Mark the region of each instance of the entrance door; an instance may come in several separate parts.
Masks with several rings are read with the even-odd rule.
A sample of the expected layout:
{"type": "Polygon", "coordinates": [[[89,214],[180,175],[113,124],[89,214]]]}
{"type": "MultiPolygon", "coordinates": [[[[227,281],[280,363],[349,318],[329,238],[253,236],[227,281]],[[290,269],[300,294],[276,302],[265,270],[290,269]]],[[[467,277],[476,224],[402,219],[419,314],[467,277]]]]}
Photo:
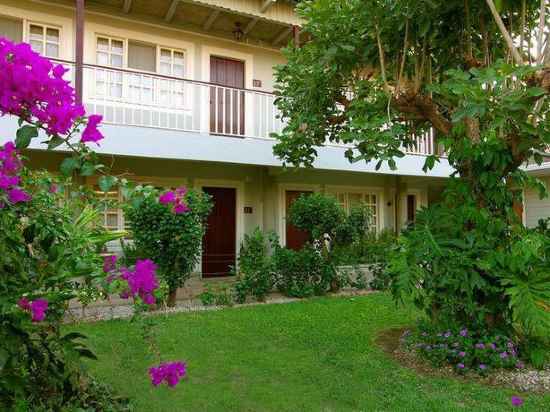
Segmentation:
{"type": "Polygon", "coordinates": [[[203,239],[202,266],[202,271],[203,277],[213,277],[228,276],[230,273],[230,267],[235,266],[236,260],[236,188],[203,187],[203,191],[212,197],[213,208],[207,220],[207,227],[205,235],[203,239]]]}
{"type": "Polygon", "coordinates": [[[310,236],[308,232],[299,229],[294,226],[290,223],[288,218],[289,214],[289,209],[292,204],[300,195],[305,194],[310,194],[313,192],[305,191],[286,191],[286,214],[287,218],[286,227],[286,247],[293,250],[298,250],[302,248],[306,242],[310,240],[310,236]]]}
{"type": "Polygon", "coordinates": [[[244,135],[245,125],[244,126],[245,118],[244,112],[245,108],[245,95],[244,91],[236,89],[243,89],[245,84],[244,71],[244,62],[220,57],[210,56],[210,81],[216,85],[210,88],[210,130],[212,134],[235,135],[244,135]]]}

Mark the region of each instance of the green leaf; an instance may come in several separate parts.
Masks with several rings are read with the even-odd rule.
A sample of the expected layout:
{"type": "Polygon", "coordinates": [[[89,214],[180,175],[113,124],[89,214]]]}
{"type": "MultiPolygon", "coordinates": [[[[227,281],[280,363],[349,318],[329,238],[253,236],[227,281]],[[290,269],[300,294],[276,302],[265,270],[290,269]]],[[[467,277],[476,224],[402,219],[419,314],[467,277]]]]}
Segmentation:
{"type": "Polygon", "coordinates": [[[25,125],[17,130],[16,135],[16,141],[15,141],[17,149],[24,149],[28,147],[32,139],[33,138],[38,136],[38,131],[36,127],[29,125],[25,125]]]}
{"type": "Polygon", "coordinates": [[[113,176],[108,175],[106,176],[101,176],[98,181],[98,183],[100,190],[104,192],[108,192],[111,188],[117,181],[117,178],[113,176]]]}
{"type": "Polygon", "coordinates": [[[96,168],[94,164],[87,162],[81,166],[81,170],[80,172],[81,176],[91,176],[95,174],[96,168]]]}
{"type": "Polygon", "coordinates": [[[80,167],[80,163],[79,159],[74,157],[70,157],[63,160],[60,166],[60,170],[64,175],[68,176],[72,174],[72,172],[80,167]]]}
{"type": "Polygon", "coordinates": [[[65,143],[65,140],[60,137],[56,135],[55,134],[48,142],[48,150],[52,150],[65,143]]]}

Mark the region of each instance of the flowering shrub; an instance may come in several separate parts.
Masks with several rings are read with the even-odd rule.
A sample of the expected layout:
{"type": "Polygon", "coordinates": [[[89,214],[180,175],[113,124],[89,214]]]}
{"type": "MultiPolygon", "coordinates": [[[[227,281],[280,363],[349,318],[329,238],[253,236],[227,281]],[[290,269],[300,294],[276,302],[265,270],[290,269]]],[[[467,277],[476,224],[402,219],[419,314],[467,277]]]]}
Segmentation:
{"type": "Polygon", "coordinates": [[[201,244],[205,231],[205,225],[206,219],[211,209],[211,203],[208,196],[201,192],[179,188],[174,191],[160,192],[151,187],[138,187],[129,193],[129,200],[125,205],[125,215],[128,221],[133,236],[134,244],[139,254],[154,261],[158,266],[160,277],[165,280],[169,288],[169,306],[174,305],[177,288],[182,286],[188,278],[195,267],[200,256],[201,244]]]}
{"type": "Polygon", "coordinates": [[[408,347],[417,351],[420,355],[428,360],[435,366],[452,365],[458,373],[464,373],[468,371],[472,371],[483,375],[494,369],[504,368],[509,369],[515,368],[520,369],[526,366],[521,359],[517,344],[506,336],[498,334],[493,335],[476,333],[464,328],[453,330],[434,331],[428,328],[421,328],[416,333],[405,333],[404,338],[405,342],[408,347]]]}
{"type": "MultiPolygon", "coordinates": [[[[102,296],[106,277],[114,274],[116,261],[103,262],[98,252],[110,241],[120,238],[123,233],[109,232],[99,227],[100,211],[94,208],[84,192],[66,198],[62,191],[69,180],[56,179],[44,172],[31,172],[24,167],[18,151],[29,146],[31,140],[40,134],[49,149],[63,145],[74,153],[60,164],[61,172],[67,176],[77,172],[86,177],[104,168],[97,161],[97,155],[85,144],[100,141],[103,137],[98,128],[102,117],[95,115],[86,117],[83,107],[76,102],[74,90],[63,77],[66,69],[38,55],[26,44],[15,44],[0,38],[0,115],[14,115],[20,120],[15,142],[9,142],[0,147],[0,289],[0,410],[126,410],[125,403],[114,399],[110,392],[93,381],[80,367],[78,357],[96,357],[81,341],[86,337],[77,333],[62,334],[60,326],[70,299],[82,296],[82,290],[95,291],[92,295],[102,296]]],[[[134,297],[138,314],[142,313],[141,307],[154,304],[161,291],[154,272],[155,266],[151,261],[142,261],[134,268],[121,271],[116,282],[124,287],[128,295],[134,297]]],[[[110,176],[102,176],[99,184],[104,187],[117,180],[110,176]]],[[[170,385],[175,382],[173,377],[166,375],[170,385]]],[[[180,368],[175,373],[181,378],[180,368]]]]}

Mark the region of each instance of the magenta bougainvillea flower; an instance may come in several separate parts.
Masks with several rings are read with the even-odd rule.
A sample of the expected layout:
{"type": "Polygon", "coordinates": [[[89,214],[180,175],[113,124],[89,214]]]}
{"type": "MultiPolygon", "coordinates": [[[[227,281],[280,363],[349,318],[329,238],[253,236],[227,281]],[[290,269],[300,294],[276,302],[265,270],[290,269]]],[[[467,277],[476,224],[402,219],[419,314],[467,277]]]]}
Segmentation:
{"type": "Polygon", "coordinates": [[[120,278],[126,280],[128,284],[128,289],[119,295],[123,298],[138,297],[147,305],[153,305],[156,301],[154,295],[154,291],[160,286],[156,276],[156,265],[149,259],[144,260],[137,260],[135,267],[133,271],[126,268],[121,268],[121,273],[120,278]]]}
{"type": "Polygon", "coordinates": [[[183,186],[178,188],[174,191],[168,191],[164,193],[159,196],[159,203],[166,205],[172,205],[172,211],[176,214],[180,214],[189,212],[190,210],[189,206],[186,203],[184,198],[187,193],[187,188],[183,186]]]}
{"type": "Polygon", "coordinates": [[[96,143],[103,139],[103,135],[98,131],[98,126],[102,119],[102,115],[91,115],[88,119],[87,124],[82,134],[81,138],[81,142],[85,143],[88,142],[92,142],[96,143]]]}
{"type": "Polygon", "coordinates": [[[33,301],[29,301],[25,296],[18,301],[18,306],[23,310],[31,313],[31,318],[33,322],[42,322],[45,318],[45,313],[48,308],[48,300],[40,298],[33,301]]]}
{"type": "Polygon", "coordinates": [[[8,202],[13,204],[30,201],[31,196],[19,187],[20,179],[17,174],[20,170],[22,166],[21,160],[13,142],[7,142],[0,150],[0,195],[3,191],[7,196],[8,202]]]}
{"type": "Polygon", "coordinates": [[[151,367],[149,370],[149,374],[151,378],[151,381],[154,386],[158,386],[164,382],[170,387],[175,387],[179,382],[186,374],[186,364],[182,362],[177,361],[175,362],[168,362],[162,363],[156,367],[151,367]]]}
{"type": "Polygon", "coordinates": [[[524,402],[523,399],[517,396],[512,396],[511,398],[511,402],[513,406],[518,407],[522,405],[523,405],[524,402]]]}
{"type": "MultiPolygon", "coordinates": [[[[76,102],[75,92],[69,81],[63,78],[68,69],[60,65],[55,65],[46,58],[33,51],[29,44],[24,43],[16,44],[4,38],[0,38],[0,103],[0,115],[11,114],[33,123],[40,123],[50,135],[65,135],[72,129],[76,121],[84,117],[85,113],[83,106],[76,102]]],[[[97,142],[103,138],[97,127],[101,119],[101,116],[90,116],[87,126],[81,138],[82,142],[97,142]]]]}
{"type": "Polygon", "coordinates": [[[14,204],[22,202],[26,202],[30,201],[31,197],[30,195],[21,189],[17,188],[13,188],[7,191],[9,201],[14,204]]]}
{"type": "Polygon", "coordinates": [[[115,255],[109,255],[104,257],[103,270],[105,273],[113,271],[116,267],[117,260],[117,256],[115,255]]]}
{"type": "Polygon", "coordinates": [[[167,192],[162,194],[161,194],[159,198],[159,202],[166,205],[175,203],[176,199],[176,196],[174,192],[170,191],[167,192]]]}

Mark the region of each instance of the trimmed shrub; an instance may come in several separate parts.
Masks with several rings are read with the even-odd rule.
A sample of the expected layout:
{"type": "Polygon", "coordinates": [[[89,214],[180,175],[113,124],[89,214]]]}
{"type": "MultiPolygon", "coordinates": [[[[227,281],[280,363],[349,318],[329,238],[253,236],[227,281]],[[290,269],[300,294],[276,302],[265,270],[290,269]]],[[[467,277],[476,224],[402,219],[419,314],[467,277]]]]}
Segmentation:
{"type": "Polygon", "coordinates": [[[153,260],[158,266],[159,273],[169,286],[169,305],[174,305],[177,288],[181,287],[189,277],[199,260],[201,249],[201,244],[206,228],[206,220],[212,206],[209,196],[205,193],[193,190],[186,191],[185,201],[189,210],[184,213],[174,213],[171,207],[158,201],[159,192],[151,188],[143,188],[134,194],[134,198],[125,205],[125,215],[128,221],[133,237],[134,243],[139,255],[153,260]]]}
{"type": "Polygon", "coordinates": [[[320,253],[310,246],[305,246],[302,250],[296,251],[283,248],[277,248],[273,256],[275,269],[277,276],[277,287],[280,292],[288,296],[297,297],[305,297],[315,295],[322,295],[326,293],[332,281],[336,278],[336,273],[332,265],[328,264],[320,253]]]}
{"type": "Polygon", "coordinates": [[[267,294],[273,289],[275,282],[273,260],[270,255],[270,249],[274,248],[278,246],[278,239],[276,234],[272,232],[265,234],[258,227],[250,234],[245,235],[240,251],[239,258],[238,275],[237,280],[234,286],[234,293],[236,301],[243,304],[248,296],[253,296],[259,301],[264,301],[267,294]]]}

